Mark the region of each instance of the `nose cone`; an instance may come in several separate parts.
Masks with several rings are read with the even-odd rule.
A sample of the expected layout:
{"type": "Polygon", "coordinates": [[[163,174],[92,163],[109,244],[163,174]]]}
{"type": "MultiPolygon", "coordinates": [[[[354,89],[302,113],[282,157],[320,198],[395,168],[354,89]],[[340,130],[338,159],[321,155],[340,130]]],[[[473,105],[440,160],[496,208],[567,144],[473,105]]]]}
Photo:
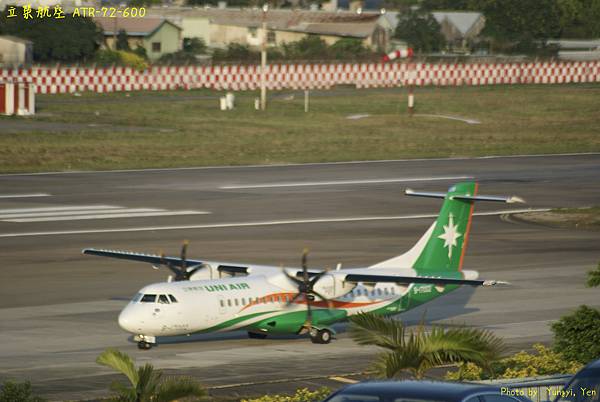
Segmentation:
{"type": "Polygon", "coordinates": [[[118,321],[119,326],[126,331],[132,333],[137,333],[135,326],[136,320],[131,308],[129,306],[122,310],[119,316],[118,321]]]}

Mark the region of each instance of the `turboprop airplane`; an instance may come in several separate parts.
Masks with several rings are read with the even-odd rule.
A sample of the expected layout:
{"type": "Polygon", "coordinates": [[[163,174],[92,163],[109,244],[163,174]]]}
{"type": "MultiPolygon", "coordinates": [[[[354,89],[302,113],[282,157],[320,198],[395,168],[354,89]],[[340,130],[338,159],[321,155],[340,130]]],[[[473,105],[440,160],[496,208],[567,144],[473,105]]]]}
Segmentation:
{"type": "Polygon", "coordinates": [[[270,334],[309,334],[313,343],[329,343],[335,333],[331,326],[361,311],[390,316],[404,312],[453,291],[462,285],[479,286],[491,286],[507,282],[478,279],[478,272],[462,270],[475,201],[524,202],[519,197],[477,196],[477,184],[473,182],[455,184],[447,193],[416,192],[407,188],[405,195],[439,198],[444,200],[439,216],[415,245],[406,253],[364,268],[340,269],[307,269],[307,251],[303,253],[301,268],[292,268],[186,259],[187,241],[182,248],[180,258],[112,250],[84,249],[82,253],[151,263],[154,267],[165,266],[173,273],[166,282],[148,285],[141,289],[119,315],[118,324],[133,335],[140,349],[150,349],[156,342],[156,337],[238,330],[246,330],[250,338],[263,338],[270,334]]]}

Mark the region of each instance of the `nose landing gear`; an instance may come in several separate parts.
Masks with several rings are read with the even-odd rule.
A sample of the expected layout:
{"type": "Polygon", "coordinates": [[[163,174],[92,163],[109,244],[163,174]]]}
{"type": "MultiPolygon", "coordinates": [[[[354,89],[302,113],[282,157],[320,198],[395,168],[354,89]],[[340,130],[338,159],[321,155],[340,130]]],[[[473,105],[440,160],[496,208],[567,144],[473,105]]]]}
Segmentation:
{"type": "Polygon", "coordinates": [[[148,350],[152,348],[156,343],[156,338],[153,336],[140,335],[142,334],[138,335],[135,335],[133,339],[138,343],[138,349],[143,350],[148,350]]]}

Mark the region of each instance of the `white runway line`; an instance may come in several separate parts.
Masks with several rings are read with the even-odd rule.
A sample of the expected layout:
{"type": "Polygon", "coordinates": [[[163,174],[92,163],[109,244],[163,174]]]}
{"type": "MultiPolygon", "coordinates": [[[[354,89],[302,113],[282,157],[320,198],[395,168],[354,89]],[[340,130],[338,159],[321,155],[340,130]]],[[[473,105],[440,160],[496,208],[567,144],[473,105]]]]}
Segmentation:
{"type": "Polygon", "coordinates": [[[292,187],[315,186],[349,185],[358,184],[373,184],[386,183],[409,182],[434,181],[455,180],[473,179],[473,176],[444,176],[442,177],[431,177],[409,178],[372,179],[360,180],[319,181],[315,182],[294,182],[282,183],[260,184],[238,185],[229,185],[218,187],[221,189],[242,189],[265,188],[292,187]]]}
{"type": "Polygon", "coordinates": [[[63,211],[43,212],[15,213],[3,214],[4,210],[0,210],[0,219],[2,220],[6,219],[27,218],[41,217],[62,216],[90,215],[91,213],[96,214],[121,213],[152,212],[157,212],[164,211],[163,209],[141,208],[134,209],[128,208],[110,208],[111,209],[78,210],[63,211]]]}
{"type": "MultiPolygon", "coordinates": [[[[410,219],[437,218],[439,214],[434,214],[407,215],[391,216],[372,216],[340,218],[321,218],[298,220],[288,220],[253,222],[227,223],[222,223],[191,225],[167,226],[139,227],[104,229],[94,229],[59,231],[31,232],[17,233],[10,233],[0,234],[0,238],[37,236],[56,235],[90,234],[105,233],[135,232],[173,230],[198,229],[244,227],[269,226],[299,224],[324,223],[370,221],[401,220],[410,219]]],[[[498,215],[527,212],[545,212],[551,210],[548,208],[540,208],[538,209],[522,209],[502,210],[474,213],[475,216],[485,216],[498,215]]]]}
{"type": "Polygon", "coordinates": [[[0,194],[0,199],[19,198],[25,198],[42,197],[46,197],[51,196],[51,194],[43,193],[33,193],[29,194],[0,194]]]}
{"type": "Polygon", "coordinates": [[[148,217],[167,216],[192,215],[201,215],[210,214],[210,212],[204,211],[184,210],[182,211],[166,211],[144,212],[135,212],[109,213],[84,215],[72,216],[63,216],[41,217],[27,218],[7,219],[3,219],[3,221],[8,222],[22,223],[31,222],[44,222],[61,221],[101,219],[128,218],[148,217]]]}
{"type": "Polygon", "coordinates": [[[69,211],[88,210],[111,209],[118,209],[123,207],[118,206],[104,205],[88,205],[84,206],[62,206],[46,207],[26,208],[22,208],[0,209],[0,214],[25,213],[35,213],[39,212],[60,211],[69,211]]]}

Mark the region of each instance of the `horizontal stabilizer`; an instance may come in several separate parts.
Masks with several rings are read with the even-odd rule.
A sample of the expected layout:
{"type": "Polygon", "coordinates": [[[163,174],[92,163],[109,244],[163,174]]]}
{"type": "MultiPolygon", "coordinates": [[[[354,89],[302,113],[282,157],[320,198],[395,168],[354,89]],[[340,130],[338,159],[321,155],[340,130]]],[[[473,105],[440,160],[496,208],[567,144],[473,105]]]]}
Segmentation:
{"type": "MultiPolygon", "coordinates": [[[[449,197],[449,199],[454,200],[477,201],[490,201],[494,202],[517,203],[526,203],[522,198],[515,196],[504,197],[500,196],[472,195],[454,195],[449,197]]],[[[445,199],[447,195],[446,193],[432,192],[421,192],[415,191],[411,189],[405,189],[405,195],[414,196],[445,199]]]]}
{"type": "Polygon", "coordinates": [[[341,271],[338,275],[343,276],[342,280],[346,282],[359,283],[357,282],[370,283],[381,283],[412,284],[454,285],[486,286],[484,287],[499,285],[508,285],[508,282],[497,281],[493,280],[451,278],[440,276],[416,276],[394,275],[362,274],[355,274],[353,273],[345,274],[341,271]]]}

